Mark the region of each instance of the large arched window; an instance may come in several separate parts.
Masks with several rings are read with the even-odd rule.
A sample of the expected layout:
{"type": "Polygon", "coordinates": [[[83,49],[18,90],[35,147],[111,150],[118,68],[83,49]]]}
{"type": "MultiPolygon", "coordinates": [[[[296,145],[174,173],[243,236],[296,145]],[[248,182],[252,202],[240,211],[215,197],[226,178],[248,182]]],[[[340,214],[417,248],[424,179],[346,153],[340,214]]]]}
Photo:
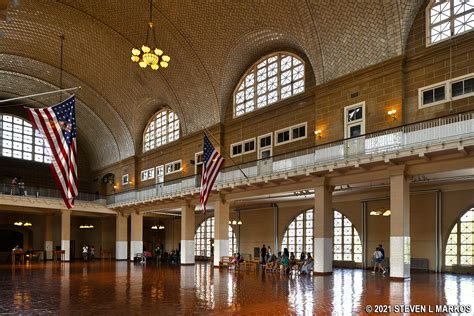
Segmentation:
{"type": "MultiPolygon", "coordinates": [[[[215,220],[214,217],[210,217],[201,223],[201,224],[196,231],[195,238],[195,256],[200,256],[209,257],[213,256],[215,224],[215,220]]],[[[235,235],[231,226],[229,225],[228,235],[229,241],[229,256],[231,256],[237,252],[237,243],[235,235]]]]}
{"type": "Polygon", "coordinates": [[[240,81],[234,93],[234,117],[237,117],[294,95],[303,92],[305,87],[304,63],[302,59],[292,54],[284,52],[280,52],[264,57],[256,63],[248,70],[240,81]]]}
{"type": "Polygon", "coordinates": [[[432,44],[468,31],[474,29],[474,1],[452,0],[433,0],[427,8],[427,23],[430,27],[427,27],[428,37],[428,43],[432,44]]]}
{"type": "Polygon", "coordinates": [[[472,208],[458,219],[451,231],[446,245],[445,258],[445,266],[462,265],[466,265],[470,266],[474,265],[474,208],[472,208]]]}
{"type": "Polygon", "coordinates": [[[178,117],[172,110],[164,109],[155,114],[148,124],[145,130],[143,140],[143,151],[145,152],[161,146],[179,139],[180,135],[180,125],[178,117]]]}
{"type": "MultiPolygon", "coordinates": [[[[347,261],[362,262],[362,247],[360,238],[356,229],[350,220],[339,212],[334,209],[334,232],[333,251],[334,255],[333,259],[337,261],[347,261]]],[[[298,215],[290,224],[285,232],[282,242],[281,249],[288,248],[289,252],[294,252],[295,256],[299,257],[302,251],[313,253],[313,238],[314,234],[313,227],[313,210],[311,209],[298,215]]]]}
{"type": "Polygon", "coordinates": [[[9,157],[38,162],[51,163],[51,152],[48,144],[37,130],[34,130],[31,124],[22,118],[13,115],[5,114],[0,114],[0,155],[4,157],[9,157]]]}

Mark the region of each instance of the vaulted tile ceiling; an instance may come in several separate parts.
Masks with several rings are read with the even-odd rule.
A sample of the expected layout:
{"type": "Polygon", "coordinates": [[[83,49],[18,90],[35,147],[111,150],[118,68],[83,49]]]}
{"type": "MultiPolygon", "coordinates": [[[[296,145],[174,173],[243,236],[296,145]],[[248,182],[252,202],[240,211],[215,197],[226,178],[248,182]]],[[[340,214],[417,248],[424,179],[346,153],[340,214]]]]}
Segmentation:
{"type": "MultiPolygon", "coordinates": [[[[192,0],[154,0],[154,13],[158,46],[172,57],[169,68],[155,72],[149,69],[143,70],[130,61],[131,47],[142,45],[146,32],[148,15],[146,0],[115,1],[111,0],[30,0],[14,1],[0,0],[0,73],[0,98],[43,92],[58,88],[60,61],[60,34],[65,35],[63,87],[83,86],[76,94],[79,101],[77,110],[79,137],[89,157],[92,169],[97,169],[141,152],[142,133],[149,118],[162,106],[168,106],[179,114],[184,135],[221,121],[227,106],[232,106],[232,92],[244,71],[262,55],[275,50],[293,49],[307,56],[318,84],[402,54],[410,27],[423,1],[419,0],[274,0],[222,0],[218,1],[192,0]],[[2,3],[10,4],[6,10],[2,10],[2,3]]],[[[57,101],[57,96],[38,98],[29,102],[50,105],[57,101]]]]}

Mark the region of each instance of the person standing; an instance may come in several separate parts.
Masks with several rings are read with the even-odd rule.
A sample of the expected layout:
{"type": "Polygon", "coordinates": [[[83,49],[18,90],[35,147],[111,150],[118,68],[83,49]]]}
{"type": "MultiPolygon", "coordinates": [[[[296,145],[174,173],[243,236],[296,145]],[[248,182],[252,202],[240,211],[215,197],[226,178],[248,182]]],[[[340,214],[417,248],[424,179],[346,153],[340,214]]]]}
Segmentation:
{"type": "Polygon", "coordinates": [[[82,248],[82,253],[84,262],[87,262],[88,258],[88,246],[84,244],[82,248]]]}
{"type": "Polygon", "coordinates": [[[265,265],[266,261],[266,256],[267,250],[264,243],[263,245],[260,252],[261,264],[264,265],[265,265]]]}
{"type": "Polygon", "coordinates": [[[383,264],[385,257],[385,251],[382,244],[379,244],[379,250],[381,253],[381,260],[379,264],[379,266],[382,270],[384,274],[388,271],[387,270],[384,266],[383,264]]]}
{"type": "Polygon", "coordinates": [[[90,260],[93,262],[95,259],[95,248],[93,244],[90,248],[90,260]]]}
{"type": "Polygon", "coordinates": [[[19,178],[15,177],[12,179],[11,186],[11,195],[16,195],[18,183],[18,179],[19,178]]]}
{"type": "Polygon", "coordinates": [[[25,183],[24,183],[22,178],[20,178],[18,184],[19,194],[22,196],[26,195],[25,194],[25,183]]]}

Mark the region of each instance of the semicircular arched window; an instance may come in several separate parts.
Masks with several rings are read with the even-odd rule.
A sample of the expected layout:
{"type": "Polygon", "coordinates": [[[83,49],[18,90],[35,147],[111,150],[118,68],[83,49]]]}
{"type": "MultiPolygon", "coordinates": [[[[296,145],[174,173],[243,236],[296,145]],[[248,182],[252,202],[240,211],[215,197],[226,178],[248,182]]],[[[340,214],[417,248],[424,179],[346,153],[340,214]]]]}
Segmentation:
{"type": "MultiPolygon", "coordinates": [[[[353,223],[345,216],[336,210],[334,210],[334,228],[333,251],[333,260],[338,261],[353,261],[358,263],[362,262],[362,247],[359,235],[353,223]]],[[[284,234],[281,249],[288,248],[289,252],[294,252],[298,259],[302,252],[310,252],[313,256],[313,239],[314,235],[313,226],[313,209],[309,209],[296,217],[290,224],[284,234]]]]}
{"type": "Polygon", "coordinates": [[[143,151],[145,152],[159,147],[165,144],[178,140],[180,137],[180,123],[177,114],[167,108],[156,113],[149,122],[145,130],[143,137],[143,151]]]}
{"type": "MultiPolygon", "coordinates": [[[[213,256],[214,250],[214,240],[215,224],[214,226],[215,218],[211,217],[203,221],[197,229],[195,235],[195,256],[209,257],[213,256]]],[[[230,257],[237,252],[237,242],[235,234],[231,226],[229,225],[228,235],[229,243],[229,251],[228,253],[230,257]]]]}
{"type": "Polygon", "coordinates": [[[452,0],[432,0],[426,10],[428,27],[426,28],[428,33],[427,35],[428,39],[427,43],[433,44],[474,29],[474,4],[472,1],[452,0]]]}
{"type": "Polygon", "coordinates": [[[471,208],[458,219],[452,229],[448,238],[445,250],[445,266],[461,265],[474,266],[474,208],[471,208]]]}
{"type": "Polygon", "coordinates": [[[261,59],[248,70],[240,81],[234,93],[234,117],[237,117],[274,103],[292,96],[296,94],[304,92],[305,86],[305,68],[304,61],[296,55],[286,52],[279,52],[265,57],[261,59]]]}
{"type": "Polygon", "coordinates": [[[0,156],[44,163],[51,163],[51,152],[48,144],[40,133],[32,127],[30,123],[22,118],[14,115],[6,114],[0,114],[0,156]]]}

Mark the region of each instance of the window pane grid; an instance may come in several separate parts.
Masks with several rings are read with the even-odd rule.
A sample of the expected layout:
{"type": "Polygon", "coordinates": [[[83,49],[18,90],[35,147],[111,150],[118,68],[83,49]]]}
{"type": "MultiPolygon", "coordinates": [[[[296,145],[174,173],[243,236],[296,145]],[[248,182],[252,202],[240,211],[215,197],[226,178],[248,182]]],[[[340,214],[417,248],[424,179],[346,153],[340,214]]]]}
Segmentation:
{"type": "Polygon", "coordinates": [[[429,10],[429,21],[430,39],[431,43],[435,43],[456,35],[466,32],[474,28],[474,3],[468,1],[456,0],[441,0],[439,1],[435,1],[429,10]]]}
{"type": "MultiPolygon", "coordinates": [[[[196,231],[195,238],[195,256],[199,256],[210,257],[213,255],[214,244],[215,221],[214,217],[210,217],[201,223],[201,224],[196,231]]],[[[229,256],[231,256],[237,252],[237,242],[235,234],[230,224],[228,233],[229,239],[229,256]]]]}
{"type": "Polygon", "coordinates": [[[51,163],[51,154],[48,143],[43,140],[43,136],[37,131],[33,131],[32,125],[23,119],[12,115],[0,114],[0,156],[8,157],[25,160],[47,163],[51,163]]]}
{"type": "Polygon", "coordinates": [[[275,54],[260,62],[248,71],[247,75],[243,78],[238,89],[234,94],[234,116],[237,117],[250,112],[257,108],[261,108],[276,102],[281,99],[287,98],[298,93],[304,92],[304,63],[295,56],[283,54],[275,54]]]}
{"type": "MultiPolygon", "coordinates": [[[[340,261],[349,261],[362,262],[362,246],[359,234],[350,220],[338,211],[334,211],[334,220],[333,259],[340,261]]],[[[294,252],[298,259],[302,251],[313,253],[313,210],[310,209],[296,217],[289,225],[283,237],[281,249],[288,248],[289,252],[294,252]]]]}
{"type": "Polygon", "coordinates": [[[161,146],[168,143],[178,140],[180,136],[179,132],[180,126],[179,120],[177,116],[173,111],[167,110],[162,110],[155,115],[152,119],[147,128],[144,134],[143,141],[143,151],[145,152],[161,146]]]}
{"type": "Polygon", "coordinates": [[[458,220],[451,231],[446,244],[445,253],[445,266],[462,265],[472,266],[474,263],[474,208],[471,208],[461,217],[458,220]]]}

